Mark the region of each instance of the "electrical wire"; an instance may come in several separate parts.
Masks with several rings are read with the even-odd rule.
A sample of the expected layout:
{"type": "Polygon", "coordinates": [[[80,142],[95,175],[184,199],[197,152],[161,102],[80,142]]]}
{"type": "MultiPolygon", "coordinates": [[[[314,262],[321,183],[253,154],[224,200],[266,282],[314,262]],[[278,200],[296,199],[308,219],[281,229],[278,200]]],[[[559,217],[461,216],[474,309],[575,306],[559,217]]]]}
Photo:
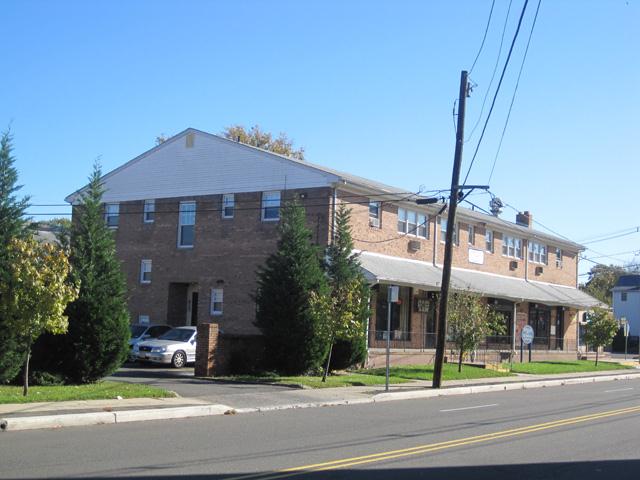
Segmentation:
{"type": "Polygon", "coordinates": [[[469,75],[472,72],[481,53],[483,49],[489,28],[495,4],[495,0],[493,0],[491,6],[483,37],[478,51],[471,67],[469,70],[469,75]]]}
{"type": "Polygon", "coordinates": [[[468,178],[474,163],[488,125],[492,113],[507,69],[522,23],[522,22],[529,0],[525,0],[514,35],[498,84],[494,95],[490,109],[485,120],[483,128],[470,164],[464,179],[463,184],[466,184],[468,178]]]}

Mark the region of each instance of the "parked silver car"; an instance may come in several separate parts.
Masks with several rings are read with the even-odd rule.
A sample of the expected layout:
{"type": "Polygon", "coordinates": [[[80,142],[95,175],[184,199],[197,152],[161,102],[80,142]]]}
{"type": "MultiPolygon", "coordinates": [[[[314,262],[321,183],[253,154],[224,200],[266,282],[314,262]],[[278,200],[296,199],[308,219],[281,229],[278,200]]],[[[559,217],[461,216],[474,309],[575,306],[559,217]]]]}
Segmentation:
{"type": "Polygon", "coordinates": [[[157,339],[144,341],[134,346],[134,352],[137,360],[171,365],[175,368],[179,368],[183,367],[188,363],[195,361],[196,341],[197,328],[192,326],[174,328],[157,339]]]}
{"type": "Polygon", "coordinates": [[[168,325],[156,325],[134,324],[130,326],[131,334],[129,342],[129,360],[135,362],[136,358],[133,352],[134,346],[143,341],[157,338],[173,328],[168,325]]]}

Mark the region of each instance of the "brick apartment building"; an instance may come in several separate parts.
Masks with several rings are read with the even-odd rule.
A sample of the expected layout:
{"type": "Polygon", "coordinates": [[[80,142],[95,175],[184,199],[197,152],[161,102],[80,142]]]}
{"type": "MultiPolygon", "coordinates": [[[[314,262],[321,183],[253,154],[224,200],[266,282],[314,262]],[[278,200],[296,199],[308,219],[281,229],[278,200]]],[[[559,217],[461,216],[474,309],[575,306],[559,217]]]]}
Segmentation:
{"type": "MultiPolygon", "coordinates": [[[[315,243],[323,247],[330,242],[336,205],[345,202],[352,210],[352,232],[363,270],[372,287],[372,314],[367,335],[372,359],[386,342],[387,288],[389,284],[400,285],[401,303],[392,307],[391,340],[396,351],[429,352],[434,346],[437,298],[440,287],[446,212],[438,215],[443,205],[415,205],[416,196],[374,181],[275,154],[194,129],[187,129],[104,176],[105,221],[112,227],[127,280],[132,322],[186,325],[215,322],[226,334],[251,336],[259,333],[253,323],[255,316],[255,273],[276,246],[280,205],[295,197],[306,209],[307,222],[315,243]]],[[[530,323],[536,332],[534,348],[576,354],[579,313],[599,303],[577,288],[578,255],[583,246],[533,229],[529,212],[519,214],[516,223],[460,207],[457,214],[452,281],[454,289],[477,291],[504,316],[507,335],[494,341],[511,350],[523,326],[530,323]]],[[[73,204],[79,200],[80,189],[65,199],[73,204]]]]}

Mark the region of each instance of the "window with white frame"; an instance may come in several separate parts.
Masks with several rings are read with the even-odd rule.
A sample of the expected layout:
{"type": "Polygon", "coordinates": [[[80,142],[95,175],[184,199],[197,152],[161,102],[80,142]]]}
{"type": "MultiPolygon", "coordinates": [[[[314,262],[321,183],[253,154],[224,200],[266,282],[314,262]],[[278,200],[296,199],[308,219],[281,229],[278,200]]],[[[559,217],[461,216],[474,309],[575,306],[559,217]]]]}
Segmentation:
{"type": "Polygon", "coordinates": [[[428,228],[428,216],[424,214],[418,214],[418,236],[426,239],[428,236],[429,229],[428,228]]]}
{"type": "Polygon", "coordinates": [[[119,223],[119,203],[107,203],[105,206],[105,221],[107,226],[111,228],[117,228],[119,223]]]}
{"type": "Polygon", "coordinates": [[[543,264],[547,264],[547,246],[533,241],[528,241],[528,257],[530,262],[534,263],[543,264]]]}
{"type": "Polygon", "coordinates": [[[148,259],[144,259],[141,261],[140,276],[140,283],[145,284],[151,283],[152,260],[148,259]]]}
{"type": "Polygon", "coordinates": [[[178,246],[184,248],[193,247],[194,243],[195,231],[196,209],[196,202],[181,202],[179,209],[179,223],[178,242],[178,246]]]}
{"type": "Polygon", "coordinates": [[[379,201],[369,200],[369,222],[370,226],[377,227],[379,228],[381,225],[380,219],[381,215],[381,205],[379,201]]]}
{"type": "Polygon", "coordinates": [[[494,253],[494,238],[493,231],[488,229],[486,230],[485,231],[485,250],[490,253],[494,253]]]}
{"type": "Polygon", "coordinates": [[[414,211],[398,208],[398,232],[405,234],[412,235],[424,238],[428,238],[428,217],[424,214],[419,214],[414,211]]]}
{"type": "Polygon", "coordinates": [[[503,236],[502,255],[513,258],[522,259],[522,240],[505,234],[503,236]]]}
{"type": "Polygon", "coordinates": [[[279,220],[280,207],[281,199],[281,191],[270,191],[268,192],[263,192],[262,197],[262,217],[261,217],[263,221],[275,221],[279,220]]]}
{"type": "Polygon", "coordinates": [[[139,315],[138,318],[138,323],[142,325],[147,325],[150,323],[150,319],[149,315],[139,315]]]}
{"type": "Polygon", "coordinates": [[[155,200],[151,199],[144,201],[143,218],[144,223],[153,223],[155,219],[155,200]]]}
{"type": "MultiPolygon", "coordinates": [[[[441,242],[446,242],[446,236],[448,225],[447,226],[448,220],[445,218],[441,218],[441,242]]],[[[453,245],[459,245],[459,225],[457,222],[454,226],[453,237],[453,245]]]]}
{"type": "Polygon", "coordinates": [[[222,218],[234,218],[235,199],[234,194],[224,194],[222,202],[222,218]]]}
{"type": "Polygon", "coordinates": [[[561,248],[557,248],[555,249],[556,259],[556,268],[562,269],[563,267],[563,253],[561,248]]]}
{"type": "Polygon", "coordinates": [[[620,292],[620,298],[622,302],[626,302],[627,300],[627,292],[620,292]]]}
{"type": "Polygon", "coordinates": [[[397,229],[398,233],[406,233],[407,231],[407,211],[403,208],[399,208],[398,211],[398,224],[397,229]]]}
{"type": "Polygon", "coordinates": [[[211,315],[217,316],[223,314],[223,288],[215,288],[211,290],[211,315]]]}
{"type": "Polygon", "coordinates": [[[475,245],[475,226],[473,225],[468,225],[468,244],[471,245],[475,245]]]}
{"type": "Polygon", "coordinates": [[[417,213],[414,211],[408,211],[407,214],[407,233],[411,235],[417,235],[417,213]]]}

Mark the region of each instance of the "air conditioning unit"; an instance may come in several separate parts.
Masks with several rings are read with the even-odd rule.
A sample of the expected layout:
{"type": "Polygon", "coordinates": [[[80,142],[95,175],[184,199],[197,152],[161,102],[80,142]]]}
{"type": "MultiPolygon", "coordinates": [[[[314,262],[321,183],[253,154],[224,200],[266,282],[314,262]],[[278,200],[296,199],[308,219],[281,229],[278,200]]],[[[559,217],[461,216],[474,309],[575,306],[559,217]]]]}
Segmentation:
{"type": "Polygon", "coordinates": [[[509,266],[510,270],[516,270],[518,267],[518,262],[514,260],[512,262],[511,260],[509,266]]]}
{"type": "Polygon", "coordinates": [[[408,246],[409,250],[414,252],[420,250],[421,248],[421,242],[417,240],[410,240],[408,244],[408,246]]]}
{"type": "Polygon", "coordinates": [[[540,275],[542,274],[544,270],[542,266],[536,266],[535,271],[535,275],[540,275]]]}
{"type": "Polygon", "coordinates": [[[379,218],[369,218],[369,223],[370,227],[379,228],[380,226],[380,222],[379,218]]]}

